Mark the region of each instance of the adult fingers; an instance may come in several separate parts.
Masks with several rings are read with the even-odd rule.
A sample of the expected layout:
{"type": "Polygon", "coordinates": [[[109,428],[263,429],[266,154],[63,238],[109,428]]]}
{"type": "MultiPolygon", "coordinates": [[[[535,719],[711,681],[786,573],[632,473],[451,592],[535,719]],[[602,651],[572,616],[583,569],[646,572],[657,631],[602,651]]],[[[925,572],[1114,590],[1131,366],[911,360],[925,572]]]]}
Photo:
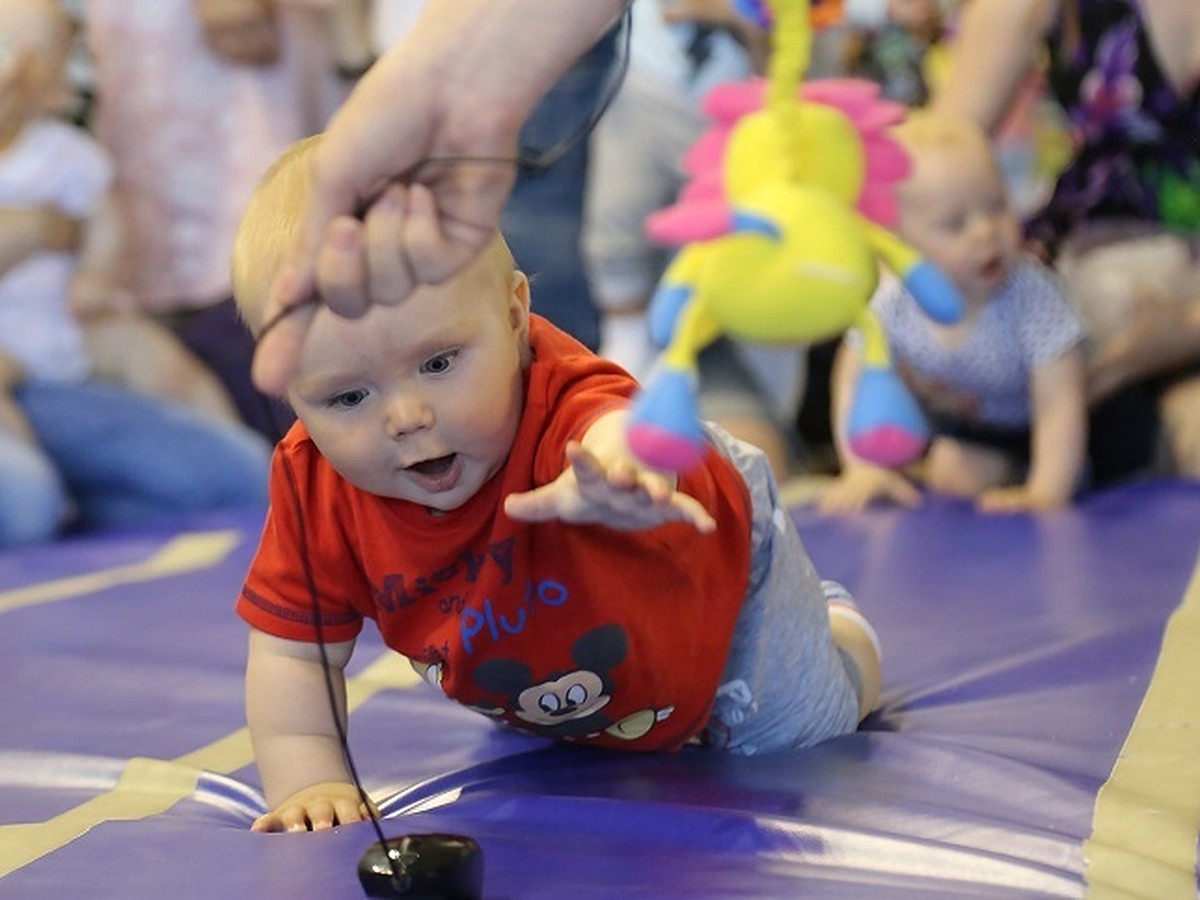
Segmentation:
{"type": "Polygon", "coordinates": [[[275,280],[270,290],[263,321],[267,325],[259,336],[252,362],[252,381],[262,392],[275,396],[282,396],[298,362],[305,335],[317,307],[307,292],[299,287],[302,283],[295,271],[286,267],[275,280]]]}
{"type": "Polygon", "coordinates": [[[390,186],[368,212],[365,221],[368,301],[389,304],[400,303],[416,286],[404,241],[404,229],[406,221],[407,189],[399,184],[390,186]]]}
{"type": "Polygon", "coordinates": [[[316,280],[321,301],[339,315],[356,319],[366,312],[371,302],[368,286],[369,268],[366,225],[361,221],[349,215],[337,217],[330,223],[324,243],[320,247],[316,259],[316,280]]]}

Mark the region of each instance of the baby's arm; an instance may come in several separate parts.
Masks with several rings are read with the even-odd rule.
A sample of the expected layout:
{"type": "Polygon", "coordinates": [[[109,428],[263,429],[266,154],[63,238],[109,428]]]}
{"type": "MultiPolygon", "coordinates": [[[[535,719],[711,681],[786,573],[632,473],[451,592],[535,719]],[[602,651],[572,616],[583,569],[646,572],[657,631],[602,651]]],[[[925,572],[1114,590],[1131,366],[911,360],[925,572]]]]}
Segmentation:
{"type": "Polygon", "coordinates": [[[28,420],[14,398],[13,393],[24,377],[23,367],[17,360],[0,351],[0,431],[6,431],[32,444],[36,444],[36,437],[28,420]]]}
{"type": "Polygon", "coordinates": [[[109,191],[84,222],[78,271],[71,285],[71,311],[82,321],[115,312],[129,313],[136,310],[136,303],[131,293],[123,286],[125,235],[124,223],[115,192],[109,191]]]}
{"type": "Polygon", "coordinates": [[[833,483],[823,493],[818,504],[820,512],[838,514],[859,512],[878,499],[887,499],[903,506],[914,506],[920,503],[920,494],[914,485],[898,472],[863,461],[854,455],[848,444],[847,433],[851,401],[861,371],[860,352],[844,339],[837,351],[831,381],[831,390],[833,410],[833,430],[841,471],[833,483]]]}
{"type": "Polygon", "coordinates": [[[988,512],[1009,512],[1057,508],[1069,503],[1077,487],[1086,456],[1087,412],[1084,358],[1079,348],[1073,348],[1052,362],[1035,370],[1031,380],[1032,407],[1031,440],[1031,467],[1025,483],[1019,486],[986,491],[979,497],[978,508],[988,512]]]}
{"type": "Polygon", "coordinates": [[[533,522],[555,520],[577,524],[599,524],[621,530],[641,530],[676,521],[689,522],[702,532],[711,532],[715,527],[715,521],[697,500],[675,490],[674,478],[647,468],[632,455],[624,438],[628,412],[619,410],[602,415],[587,430],[580,443],[570,443],[567,448],[568,467],[553,482],[525,493],[509,495],[505,502],[505,512],[514,519],[533,522]]]}
{"type": "Polygon", "coordinates": [[[0,207],[0,275],[33,254],[41,252],[69,252],[75,250],[79,237],[79,222],[50,205],[32,208],[0,207]]]}
{"type": "MultiPolygon", "coordinates": [[[[368,815],[349,774],[330,706],[319,645],[285,640],[251,629],[246,682],[247,720],[269,811],[252,824],[255,831],[289,831],[320,830],[365,819],[368,815]]],[[[343,729],[346,721],[344,668],[352,653],[354,641],[325,645],[343,729]]]]}

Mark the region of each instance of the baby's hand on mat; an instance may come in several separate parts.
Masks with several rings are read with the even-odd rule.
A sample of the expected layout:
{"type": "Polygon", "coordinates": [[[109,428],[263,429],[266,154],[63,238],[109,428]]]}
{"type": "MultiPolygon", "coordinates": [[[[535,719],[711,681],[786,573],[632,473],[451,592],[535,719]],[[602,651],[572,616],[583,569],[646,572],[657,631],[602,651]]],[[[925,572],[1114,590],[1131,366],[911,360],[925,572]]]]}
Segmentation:
{"type": "Polygon", "coordinates": [[[250,830],[258,832],[274,832],[317,831],[370,819],[370,811],[362,801],[357,789],[353,784],[338,782],[329,782],[311,786],[295,793],[277,807],[254,821],[250,830]]]}
{"type": "Polygon", "coordinates": [[[910,481],[898,472],[872,465],[854,465],[847,468],[822,494],[818,503],[819,512],[826,514],[848,514],[860,512],[876,500],[887,500],[906,507],[914,507],[921,503],[921,494],[910,481]]]}
{"type": "Polygon", "coordinates": [[[1035,490],[1027,484],[1007,487],[990,489],[979,495],[976,505],[980,512],[1001,514],[1044,511],[1061,507],[1067,504],[1068,499],[1042,491],[1035,490]]]}
{"type": "Polygon", "coordinates": [[[706,533],[715,530],[715,521],[697,500],[676,490],[668,477],[647,470],[628,460],[604,461],[573,441],[567,448],[568,467],[555,481],[531,491],[506,497],[505,512],[514,519],[531,522],[556,520],[576,524],[601,524],[619,530],[641,530],[676,521],[686,522],[706,533]]]}

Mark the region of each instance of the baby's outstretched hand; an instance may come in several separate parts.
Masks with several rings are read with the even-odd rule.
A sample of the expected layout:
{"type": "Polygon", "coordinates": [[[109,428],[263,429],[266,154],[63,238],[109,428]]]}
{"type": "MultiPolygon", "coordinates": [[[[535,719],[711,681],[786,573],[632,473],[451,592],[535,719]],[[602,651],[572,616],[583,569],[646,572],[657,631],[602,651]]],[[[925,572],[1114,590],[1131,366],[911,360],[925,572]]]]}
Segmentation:
{"type": "Polygon", "coordinates": [[[258,832],[272,832],[319,831],[346,824],[367,820],[370,816],[370,811],[362,801],[357,788],[352,784],[340,782],[329,782],[311,786],[295,793],[277,807],[254,821],[250,830],[258,832]]]}
{"type": "Polygon", "coordinates": [[[505,512],[514,519],[531,522],[556,520],[576,524],[601,524],[619,530],[641,530],[672,522],[687,522],[706,534],[716,529],[716,522],[696,499],[677,491],[667,477],[647,470],[628,460],[603,461],[575,441],[567,446],[568,467],[555,481],[528,492],[508,496],[505,501],[505,512]]]}

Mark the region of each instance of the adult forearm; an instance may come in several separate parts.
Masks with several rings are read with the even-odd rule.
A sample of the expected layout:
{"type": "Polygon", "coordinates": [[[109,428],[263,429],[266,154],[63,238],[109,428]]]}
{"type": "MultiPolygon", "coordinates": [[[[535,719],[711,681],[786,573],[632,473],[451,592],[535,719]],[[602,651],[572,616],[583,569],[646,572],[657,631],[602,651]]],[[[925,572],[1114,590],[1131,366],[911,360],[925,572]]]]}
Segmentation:
{"type": "Polygon", "coordinates": [[[932,104],[939,111],[967,117],[991,132],[999,126],[1013,101],[1023,80],[1031,70],[1043,38],[1058,13],[1059,0],[973,0],[963,11],[960,31],[954,43],[950,75],[933,99],[932,104]]]}
{"type": "Polygon", "coordinates": [[[1087,453],[1087,409],[1085,387],[1085,367],[1081,353],[1074,350],[1045,369],[1034,374],[1033,386],[1033,418],[1031,444],[1031,462],[1027,485],[1033,494],[1059,504],[1068,502],[1078,486],[1087,453]]]}

